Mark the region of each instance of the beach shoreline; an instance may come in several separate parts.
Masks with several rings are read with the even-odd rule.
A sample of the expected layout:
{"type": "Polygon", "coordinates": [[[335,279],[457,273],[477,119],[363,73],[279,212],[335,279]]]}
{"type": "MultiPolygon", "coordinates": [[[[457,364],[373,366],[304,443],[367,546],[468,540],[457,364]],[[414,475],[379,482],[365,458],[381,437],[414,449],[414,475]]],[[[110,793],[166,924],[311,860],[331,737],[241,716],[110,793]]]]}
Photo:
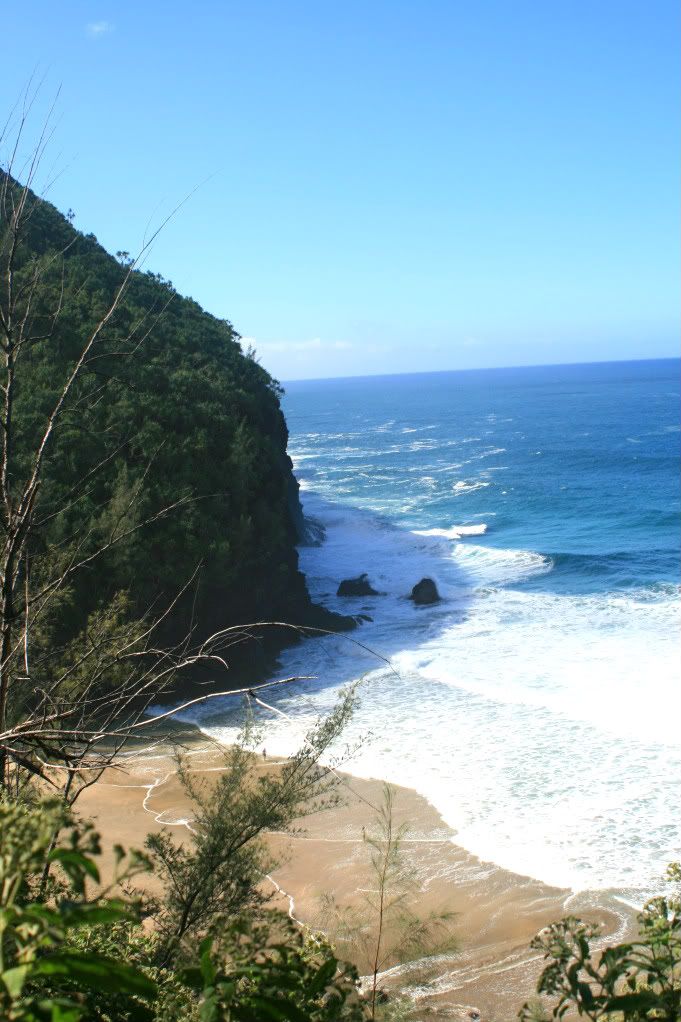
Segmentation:
{"type": "MultiPolygon", "coordinates": [[[[404,850],[417,882],[418,913],[450,911],[456,914],[454,930],[459,948],[456,953],[399,965],[381,974],[385,989],[407,989],[424,1013],[441,1017],[466,1017],[477,1011],[484,1020],[511,1017],[533,993],[542,962],[529,947],[532,937],[543,927],[569,913],[602,923],[606,941],[620,940],[633,931],[635,913],[603,891],[575,894],[481,861],[455,843],[456,835],[443,821],[434,807],[414,790],[396,786],[395,820],[408,826],[404,850]]],[[[278,865],[264,881],[274,889],[274,903],[298,921],[335,937],[323,896],[342,906],[356,910],[371,879],[368,850],[362,831],[370,828],[382,795],[383,782],[339,774],[340,806],[304,819],[300,834],[268,834],[265,839],[278,865]]],[[[104,877],[112,866],[113,844],[141,848],[147,833],[168,828],[182,840],[191,836],[192,807],[177,778],[174,746],[170,739],[129,752],[78,800],[78,813],[93,820],[102,837],[104,877]]],[[[182,748],[189,770],[209,777],[220,771],[224,747],[197,732],[183,738],[182,748]]],[[[159,893],[153,876],[144,878],[143,887],[151,893],[159,893]]],[[[281,760],[259,760],[258,769],[276,769],[281,760]]],[[[339,941],[337,954],[350,956],[339,941]]]]}

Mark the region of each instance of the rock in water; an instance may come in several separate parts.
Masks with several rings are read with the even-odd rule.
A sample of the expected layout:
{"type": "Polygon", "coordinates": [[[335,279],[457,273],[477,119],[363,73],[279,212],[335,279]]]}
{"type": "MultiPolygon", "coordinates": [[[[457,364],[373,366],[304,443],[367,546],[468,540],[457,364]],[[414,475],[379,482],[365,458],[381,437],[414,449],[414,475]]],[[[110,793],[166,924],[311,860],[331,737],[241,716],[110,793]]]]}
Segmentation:
{"type": "Polygon", "coordinates": [[[370,584],[367,574],[365,572],[356,578],[342,580],[337,591],[337,596],[344,597],[369,596],[376,595],[380,595],[370,584]]]}
{"type": "Polygon", "coordinates": [[[438,592],[435,582],[430,578],[427,577],[420,580],[413,588],[410,597],[417,605],[426,605],[438,602],[441,598],[438,592]]]}

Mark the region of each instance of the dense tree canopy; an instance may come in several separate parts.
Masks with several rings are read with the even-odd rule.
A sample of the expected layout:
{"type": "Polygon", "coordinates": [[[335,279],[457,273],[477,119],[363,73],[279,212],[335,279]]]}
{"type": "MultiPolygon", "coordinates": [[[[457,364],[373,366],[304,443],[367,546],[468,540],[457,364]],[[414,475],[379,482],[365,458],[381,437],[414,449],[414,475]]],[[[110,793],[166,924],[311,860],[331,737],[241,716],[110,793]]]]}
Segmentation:
{"type": "MultiPolygon", "coordinates": [[[[64,600],[58,627],[65,637],[77,630],[85,615],[109,604],[116,593],[128,593],[131,614],[166,604],[200,571],[168,621],[177,634],[191,616],[203,635],[230,624],[268,619],[318,624],[296,561],[296,516],[300,515],[296,484],[286,450],[288,433],[280,405],[280,385],[242,348],[231,324],[210,315],[157,274],[133,271],[121,301],[78,380],[55,440],[41,496],[41,528],[34,530],[32,555],[36,564],[69,548],[74,538],[95,544],[120,520],[119,532],[131,532],[89,571],[81,572],[64,600]],[[135,527],[178,503],[147,526],[135,527]],[[70,493],[85,476],[88,485],[70,493]]],[[[83,236],[49,203],[35,199],[16,263],[27,281],[41,267],[41,285],[30,312],[33,343],[26,349],[17,379],[14,420],[21,440],[12,469],[19,476],[88,332],[106,312],[127,271],[127,255],[109,256],[92,235],[83,236]]]]}

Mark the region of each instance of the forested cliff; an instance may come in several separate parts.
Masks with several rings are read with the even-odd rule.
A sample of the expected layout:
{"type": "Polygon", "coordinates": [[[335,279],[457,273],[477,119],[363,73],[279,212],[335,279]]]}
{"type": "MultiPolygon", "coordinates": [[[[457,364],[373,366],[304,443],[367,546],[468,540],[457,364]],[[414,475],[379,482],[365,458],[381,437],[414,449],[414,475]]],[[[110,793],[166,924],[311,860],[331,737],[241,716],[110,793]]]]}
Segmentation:
{"type": "MultiPolygon", "coordinates": [[[[116,542],[64,589],[56,626],[59,641],[80,629],[84,618],[117,600],[135,615],[162,610],[180,595],[166,621],[165,632],[177,638],[192,624],[199,638],[232,624],[268,620],[336,627],[353,623],[312,607],[296,555],[297,527],[301,518],[297,486],[286,450],[288,435],[277,382],[241,347],[239,336],[228,321],[214,318],[156,274],[132,270],[114,314],[104,323],[95,349],[89,355],[53,439],[41,494],[40,528],[33,531],[30,556],[39,565],[78,544],[78,558],[116,534],[116,542]]],[[[51,204],[33,197],[16,261],[16,281],[28,287],[40,275],[30,309],[31,341],[22,352],[13,395],[13,417],[19,444],[8,472],[21,475],[88,336],[108,310],[130,267],[127,256],[111,257],[92,235],[82,235],[51,204]]]]}

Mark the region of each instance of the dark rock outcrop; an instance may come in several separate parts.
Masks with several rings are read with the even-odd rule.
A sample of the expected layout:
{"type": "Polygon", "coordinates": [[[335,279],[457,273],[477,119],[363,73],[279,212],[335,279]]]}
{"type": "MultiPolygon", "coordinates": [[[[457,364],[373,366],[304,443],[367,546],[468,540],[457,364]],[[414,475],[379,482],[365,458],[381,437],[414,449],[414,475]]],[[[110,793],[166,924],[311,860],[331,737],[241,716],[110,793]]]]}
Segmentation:
{"type": "Polygon", "coordinates": [[[435,583],[431,578],[424,577],[414,586],[410,595],[410,599],[417,605],[427,605],[436,603],[441,599],[435,583]]]}
{"type": "Polygon", "coordinates": [[[380,595],[370,584],[367,574],[364,573],[355,578],[342,580],[337,591],[337,596],[342,597],[351,597],[380,595]]]}

